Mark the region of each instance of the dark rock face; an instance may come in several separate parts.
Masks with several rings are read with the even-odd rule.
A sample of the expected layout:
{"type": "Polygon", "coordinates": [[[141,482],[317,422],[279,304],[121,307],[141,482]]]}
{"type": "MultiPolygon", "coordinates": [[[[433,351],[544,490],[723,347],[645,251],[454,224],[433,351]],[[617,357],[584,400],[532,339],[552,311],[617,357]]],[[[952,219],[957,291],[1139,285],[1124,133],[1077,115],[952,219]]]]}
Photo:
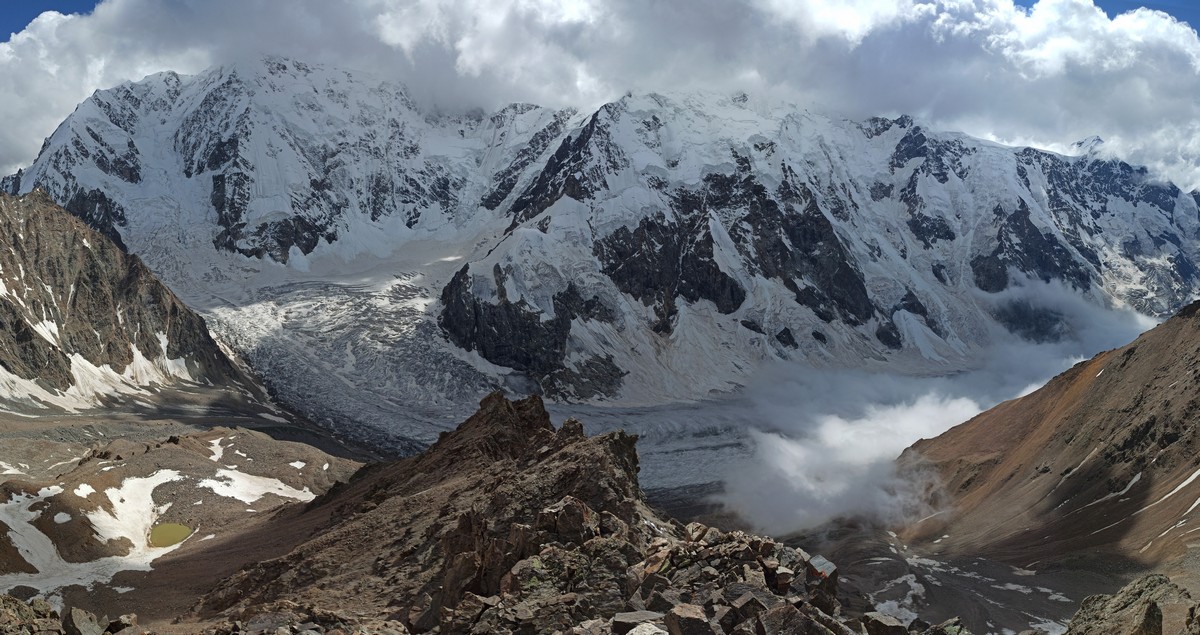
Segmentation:
{"type": "Polygon", "coordinates": [[[1079,289],[1086,289],[1091,283],[1091,275],[1085,266],[1074,258],[1067,249],[1054,236],[1039,229],[1031,222],[1029,206],[1022,200],[1015,211],[1007,213],[1000,207],[996,207],[995,214],[999,228],[997,234],[997,245],[990,254],[977,256],[970,262],[976,284],[981,289],[988,292],[1000,292],[1009,286],[1009,268],[1043,281],[1058,280],[1066,282],[1079,289]]]}
{"type": "Polygon", "coordinates": [[[134,361],[133,347],[147,358],[184,359],[192,379],[225,385],[245,380],[210,337],[204,322],[158,281],[136,256],[127,255],[116,245],[56,205],[40,190],[20,198],[0,194],[0,231],[7,237],[9,249],[0,250],[0,340],[0,365],[8,372],[62,390],[72,385],[71,356],[76,354],[96,366],[108,365],[119,373],[134,361]],[[166,351],[159,335],[165,336],[166,351]]]}
{"type": "Polygon", "coordinates": [[[935,318],[931,316],[927,308],[911,289],[907,289],[905,294],[897,304],[893,307],[892,312],[903,310],[922,318],[931,331],[940,336],[944,336],[945,334],[942,328],[935,318]]]}
{"type": "MultiPolygon", "coordinates": [[[[533,135],[526,146],[522,149],[508,166],[492,176],[492,188],[480,201],[480,205],[490,210],[495,210],[505,201],[515,188],[519,180],[534,164],[556,139],[561,137],[569,120],[575,113],[575,109],[565,109],[556,113],[552,121],[533,135]]],[[[514,111],[521,115],[536,107],[526,104],[515,104],[494,115],[491,122],[499,129],[508,122],[506,120],[514,111]]]]}
{"type": "Polygon", "coordinates": [[[795,293],[797,302],[809,307],[823,319],[836,313],[851,324],[862,324],[872,315],[874,308],[868,296],[862,276],[834,230],[832,223],[823,213],[813,192],[802,184],[798,185],[789,180],[782,183],[775,197],[768,196],[766,188],[749,175],[735,180],[713,175],[710,179],[709,195],[717,194],[713,205],[749,209],[744,219],[752,234],[730,231],[735,240],[746,246],[747,260],[757,266],[764,276],[780,280],[795,293]]]}
{"type": "Polygon", "coordinates": [[[624,110],[621,103],[609,103],[591,116],[581,129],[564,139],[534,180],[514,201],[509,210],[512,221],[510,231],[522,223],[539,215],[564,196],[583,201],[605,186],[607,173],[628,167],[629,161],[619,144],[611,143],[608,136],[614,118],[624,110]]]}
{"type": "Polygon", "coordinates": [[[603,272],[624,292],[653,307],[658,318],[652,328],[658,333],[671,333],[676,298],[680,297],[689,302],[696,302],[702,299],[712,301],[721,313],[731,313],[740,307],[745,298],[745,292],[737,282],[718,267],[713,258],[713,238],[706,218],[696,215],[686,228],[670,223],[661,215],[655,218],[644,218],[634,230],[622,228],[594,244],[593,252],[603,265],[603,272]]]}
{"type": "Polygon", "coordinates": [[[939,240],[949,241],[956,239],[956,234],[944,219],[927,216],[916,212],[906,223],[913,235],[919,238],[924,245],[926,249],[932,249],[939,240]]]}
{"type": "Polygon", "coordinates": [[[480,355],[493,363],[524,372],[550,394],[586,398],[613,394],[619,388],[623,372],[615,366],[610,358],[592,357],[579,368],[571,369],[564,366],[571,321],[576,319],[612,321],[612,312],[595,297],[584,299],[573,285],[554,296],[555,313],[549,320],[543,320],[540,312],[532,309],[522,301],[513,303],[505,295],[505,273],[498,264],[493,270],[493,281],[500,297],[495,304],[481,299],[472,293],[470,265],[465,265],[442,291],[441,300],[443,308],[438,323],[453,343],[469,351],[478,350],[480,355]]]}
{"type": "Polygon", "coordinates": [[[78,190],[63,204],[63,208],[80,218],[91,227],[95,228],[111,240],[123,250],[127,250],[116,228],[126,224],[125,210],[97,188],[88,191],[78,190]]]}
{"type": "Polygon", "coordinates": [[[11,196],[15,196],[19,193],[24,170],[19,170],[14,174],[5,176],[0,179],[0,192],[11,196]]]}

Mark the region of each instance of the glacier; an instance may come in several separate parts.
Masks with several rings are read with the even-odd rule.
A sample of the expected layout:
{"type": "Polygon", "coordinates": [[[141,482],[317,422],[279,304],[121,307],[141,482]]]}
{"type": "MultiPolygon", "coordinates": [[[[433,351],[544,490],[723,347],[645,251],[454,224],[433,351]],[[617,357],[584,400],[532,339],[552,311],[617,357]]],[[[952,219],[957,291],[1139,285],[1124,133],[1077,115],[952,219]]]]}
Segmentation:
{"type": "MultiPolygon", "coordinates": [[[[850,370],[932,376],[971,371],[985,352],[1014,334],[1039,342],[1078,337],[1070,320],[1023,289],[1048,285],[1102,311],[1122,309],[1164,316],[1194,297],[1200,244],[1200,194],[1185,191],[1088,143],[1065,155],[937,131],[908,116],[857,121],[743,93],[628,94],[591,112],[514,103],[493,113],[444,114],[420,108],[403,86],[362,73],[269,56],[188,76],[162,73],[93,94],[49,137],[32,165],[2,182],[11,194],[39,189],[141,258],[262,376],[281,400],[340,434],[409,451],[435,439],[490,389],[545,393],[565,411],[610,412],[653,419],[667,403],[693,414],[752,384],[767,368],[806,372],[850,370]]],[[[718,438],[738,426],[719,417],[710,427],[718,438]]]]}

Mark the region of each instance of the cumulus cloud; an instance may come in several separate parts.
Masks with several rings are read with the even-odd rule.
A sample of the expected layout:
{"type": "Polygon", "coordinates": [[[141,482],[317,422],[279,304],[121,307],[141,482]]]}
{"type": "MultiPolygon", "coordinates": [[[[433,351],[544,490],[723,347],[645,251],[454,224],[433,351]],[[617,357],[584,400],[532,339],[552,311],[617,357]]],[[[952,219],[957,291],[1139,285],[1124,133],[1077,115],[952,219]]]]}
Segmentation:
{"type": "Polygon", "coordinates": [[[0,47],[0,91],[20,97],[0,103],[0,170],[31,162],[43,137],[90,92],[167,68],[188,74],[215,64],[269,52],[370,71],[407,82],[418,101],[446,109],[495,108],[512,100],[589,109],[629,91],[736,89],[765,93],[849,116],[911,114],[941,128],[960,130],[990,139],[1065,150],[1073,140],[1100,134],[1110,152],[1155,168],[1187,189],[1200,184],[1200,39],[1192,28],[1164,13],[1140,9],[1110,18],[1089,0],[1038,0],[1028,10],[1009,0],[850,0],[834,3],[817,0],[488,0],[299,0],[285,4],[263,0],[209,0],[203,3],[156,0],[104,0],[90,16],[46,14],[0,47]]]}
{"type": "Polygon", "coordinates": [[[761,528],[777,535],[813,526],[842,515],[890,523],[915,520],[934,511],[926,506],[927,480],[902,478],[894,470],[894,459],[916,440],[935,436],[998,403],[1031,392],[1055,374],[1103,350],[1125,345],[1155,322],[1129,310],[1100,310],[1057,283],[1030,282],[982,299],[997,308],[1015,306],[1053,318],[1055,340],[1038,343],[997,330],[990,335],[994,343],[975,370],[951,376],[917,377],[859,371],[832,371],[783,366],[759,380],[746,396],[753,407],[756,428],[750,435],[754,458],[730,465],[721,502],[761,528]]]}

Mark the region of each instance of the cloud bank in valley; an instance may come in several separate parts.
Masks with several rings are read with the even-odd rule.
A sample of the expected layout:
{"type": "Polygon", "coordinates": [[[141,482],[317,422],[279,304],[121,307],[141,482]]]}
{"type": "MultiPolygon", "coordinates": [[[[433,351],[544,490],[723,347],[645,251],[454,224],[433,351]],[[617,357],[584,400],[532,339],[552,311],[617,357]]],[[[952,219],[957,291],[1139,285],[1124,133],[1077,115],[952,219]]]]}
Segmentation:
{"type": "Polygon", "coordinates": [[[165,69],[191,74],[211,65],[269,53],[366,70],[407,82],[418,101],[448,109],[495,108],[512,100],[592,108],[625,92],[705,89],[754,91],[852,116],[911,114],[938,126],[1006,142],[1065,150],[1071,142],[1095,134],[1106,138],[1106,148],[1133,162],[1147,164],[1189,189],[1200,184],[1200,101],[1200,39],[1192,28],[1163,13],[1142,9],[1110,18],[1089,0],[1039,0],[1028,10],[1008,0],[852,0],[844,2],[761,0],[573,0],[434,1],[328,0],[281,3],[258,0],[171,2],[164,0],[104,0],[90,16],[66,16],[48,12],[0,47],[0,92],[20,97],[0,104],[0,172],[31,162],[43,138],[90,92],[165,69]]]}
{"type": "Polygon", "coordinates": [[[1129,310],[1099,310],[1058,284],[1033,282],[980,300],[997,303],[1021,303],[1059,316],[1061,338],[1052,342],[1035,343],[998,330],[992,336],[993,345],[976,369],[952,376],[922,377],[855,371],[825,371],[781,366],[773,376],[763,377],[747,394],[758,428],[750,433],[754,459],[730,466],[722,502],[772,534],[784,534],[841,516],[864,517],[886,523],[916,519],[935,511],[924,507],[919,495],[929,483],[907,481],[896,476],[893,460],[916,440],[935,436],[1000,402],[1031,392],[1054,375],[1101,351],[1125,345],[1155,322],[1129,310]]]}

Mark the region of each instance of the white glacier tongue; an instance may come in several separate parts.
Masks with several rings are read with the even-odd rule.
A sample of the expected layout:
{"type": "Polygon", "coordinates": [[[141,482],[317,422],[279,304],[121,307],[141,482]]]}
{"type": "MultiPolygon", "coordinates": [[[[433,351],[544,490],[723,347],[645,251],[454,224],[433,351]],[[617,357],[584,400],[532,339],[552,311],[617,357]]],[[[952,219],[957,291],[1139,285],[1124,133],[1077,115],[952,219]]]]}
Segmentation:
{"type": "Polygon", "coordinates": [[[164,73],[93,95],[52,136],[35,162],[9,185],[24,192],[38,186],[100,230],[118,237],[207,318],[211,327],[254,365],[284,400],[346,435],[385,435],[394,443],[430,441],[489,389],[540,390],[559,400],[628,406],[699,400],[746,386],[764,366],[786,361],[807,368],[853,368],[921,375],[969,369],[1002,331],[1037,340],[1074,337],[1072,324],[1053,298],[1065,294],[1104,309],[1123,306],[1159,316],[1180,307],[1194,292],[1200,229],[1196,196],[1151,179],[1145,170],[1089,152],[1076,158],[934,131],[907,117],[850,121],[739,94],[629,95],[586,115],[517,103],[488,116],[434,116],[417,109],[403,87],[354,73],[278,57],[186,77],[164,73]]]}

